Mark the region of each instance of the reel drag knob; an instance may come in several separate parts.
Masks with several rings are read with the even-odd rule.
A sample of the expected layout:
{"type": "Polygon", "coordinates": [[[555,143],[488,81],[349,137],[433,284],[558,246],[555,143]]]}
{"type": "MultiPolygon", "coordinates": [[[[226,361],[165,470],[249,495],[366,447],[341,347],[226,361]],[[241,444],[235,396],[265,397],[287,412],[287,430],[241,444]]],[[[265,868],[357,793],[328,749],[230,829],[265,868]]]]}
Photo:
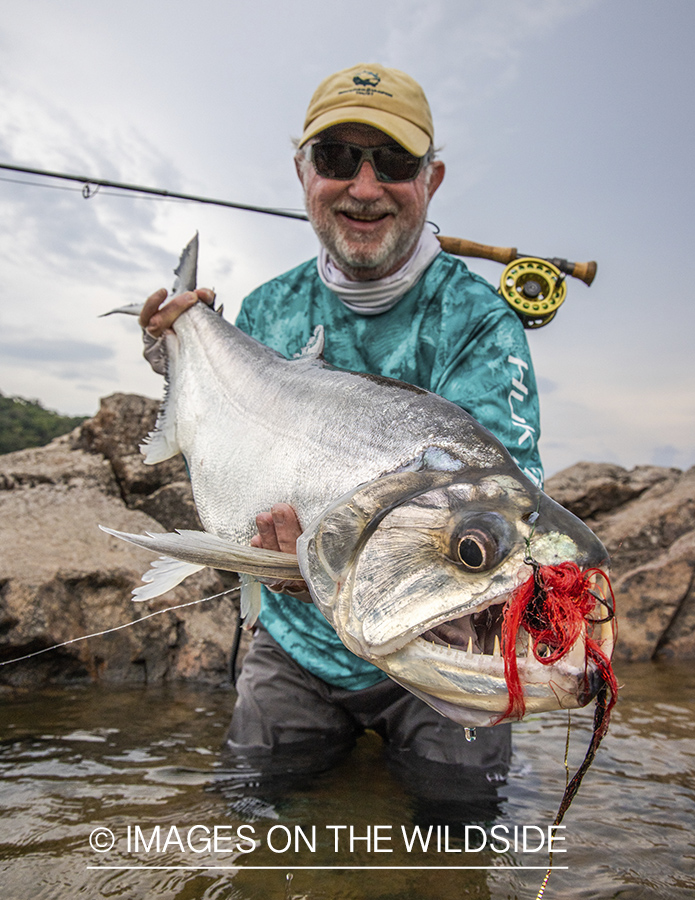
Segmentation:
{"type": "Polygon", "coordinates": [[[499,292],[522,320],[524,327],[530,329],[541,327],[550,322],[565,299],[567,292],[565,277],[556,266],[540,258],[522,257],[509,263],[502,274],[499,292]]]}

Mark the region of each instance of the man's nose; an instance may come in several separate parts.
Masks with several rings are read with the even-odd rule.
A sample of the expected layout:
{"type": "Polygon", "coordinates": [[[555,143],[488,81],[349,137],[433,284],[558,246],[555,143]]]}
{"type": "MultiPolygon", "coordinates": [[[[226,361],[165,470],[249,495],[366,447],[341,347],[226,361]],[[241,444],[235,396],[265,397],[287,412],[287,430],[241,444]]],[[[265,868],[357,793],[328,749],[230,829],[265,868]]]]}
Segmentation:
{"type": "Polygon", "coordinates": [[[377,180],[372,164],[368,160],[364,160],[358,172],[352,180],[348,190],[351,196],[362,201],[366,201],[378,199],[383,193],[383,184],[377,180]]]}

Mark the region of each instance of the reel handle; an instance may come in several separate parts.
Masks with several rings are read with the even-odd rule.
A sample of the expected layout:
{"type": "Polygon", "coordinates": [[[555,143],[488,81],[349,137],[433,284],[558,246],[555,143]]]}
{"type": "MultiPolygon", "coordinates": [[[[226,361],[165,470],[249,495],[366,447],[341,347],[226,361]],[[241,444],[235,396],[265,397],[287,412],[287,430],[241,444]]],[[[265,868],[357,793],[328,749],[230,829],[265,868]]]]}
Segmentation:
{"type": "MultiPolygon", "coordinates": [[[[507,248],[481,244],[467,239],[436,235],[443,250],[454,255],[483,258],[499,262],[504,264],[508,264],[521,257],[529,256],[529,254],[519,254],[517,248],[511,247],[507,248]]],[[[597,271],[597,263],[593,261],[578,263],[559,258],[543,258],[562,272],[583,281],[588,287],[593,281],[597,271]]]]}

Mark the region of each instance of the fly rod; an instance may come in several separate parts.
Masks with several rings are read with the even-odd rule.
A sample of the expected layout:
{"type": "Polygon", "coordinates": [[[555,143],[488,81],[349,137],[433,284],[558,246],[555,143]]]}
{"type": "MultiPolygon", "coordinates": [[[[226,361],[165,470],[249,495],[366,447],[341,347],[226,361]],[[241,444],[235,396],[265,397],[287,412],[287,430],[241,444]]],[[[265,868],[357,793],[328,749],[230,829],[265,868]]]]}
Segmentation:
{"type": "MultiPolygon", "coordinates": [[[[596,261],[572,262],[560,257],[547,258],[519,253],[515,247],[500,247],[478,243],[466,239],[436,235],[444,251],[458,256],[482,258],[506,264],[501,281],[499,292],[518,314],[526,328],[535,328],[547,324],[554,316],[566,295],[565,276],[569,275],[591,286],[597,271],[596,261]]],[[[81,183],[83,198],[90,199],[102,187],[170,199],[176,199],[307,221],[306,213],[285,209],[257,206],[89,176],[70,174],[31,167],[0,163],[0,169],[15,172],[81,183]]]]}

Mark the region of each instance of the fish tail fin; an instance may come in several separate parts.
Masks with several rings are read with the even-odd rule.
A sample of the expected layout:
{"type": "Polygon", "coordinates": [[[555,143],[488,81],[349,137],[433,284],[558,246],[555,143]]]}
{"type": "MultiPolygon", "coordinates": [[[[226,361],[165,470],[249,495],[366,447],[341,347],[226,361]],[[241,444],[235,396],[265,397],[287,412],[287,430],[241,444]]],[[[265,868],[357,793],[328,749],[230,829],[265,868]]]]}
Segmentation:
{"type": "Polygon", "coordinates": [[[104,317],[116,314],[123,314],[135,316],[139,316],[144,306],[144,303],[134,303],[115,308],[107,312],[101,314],[97,317],[104,317]]]}

